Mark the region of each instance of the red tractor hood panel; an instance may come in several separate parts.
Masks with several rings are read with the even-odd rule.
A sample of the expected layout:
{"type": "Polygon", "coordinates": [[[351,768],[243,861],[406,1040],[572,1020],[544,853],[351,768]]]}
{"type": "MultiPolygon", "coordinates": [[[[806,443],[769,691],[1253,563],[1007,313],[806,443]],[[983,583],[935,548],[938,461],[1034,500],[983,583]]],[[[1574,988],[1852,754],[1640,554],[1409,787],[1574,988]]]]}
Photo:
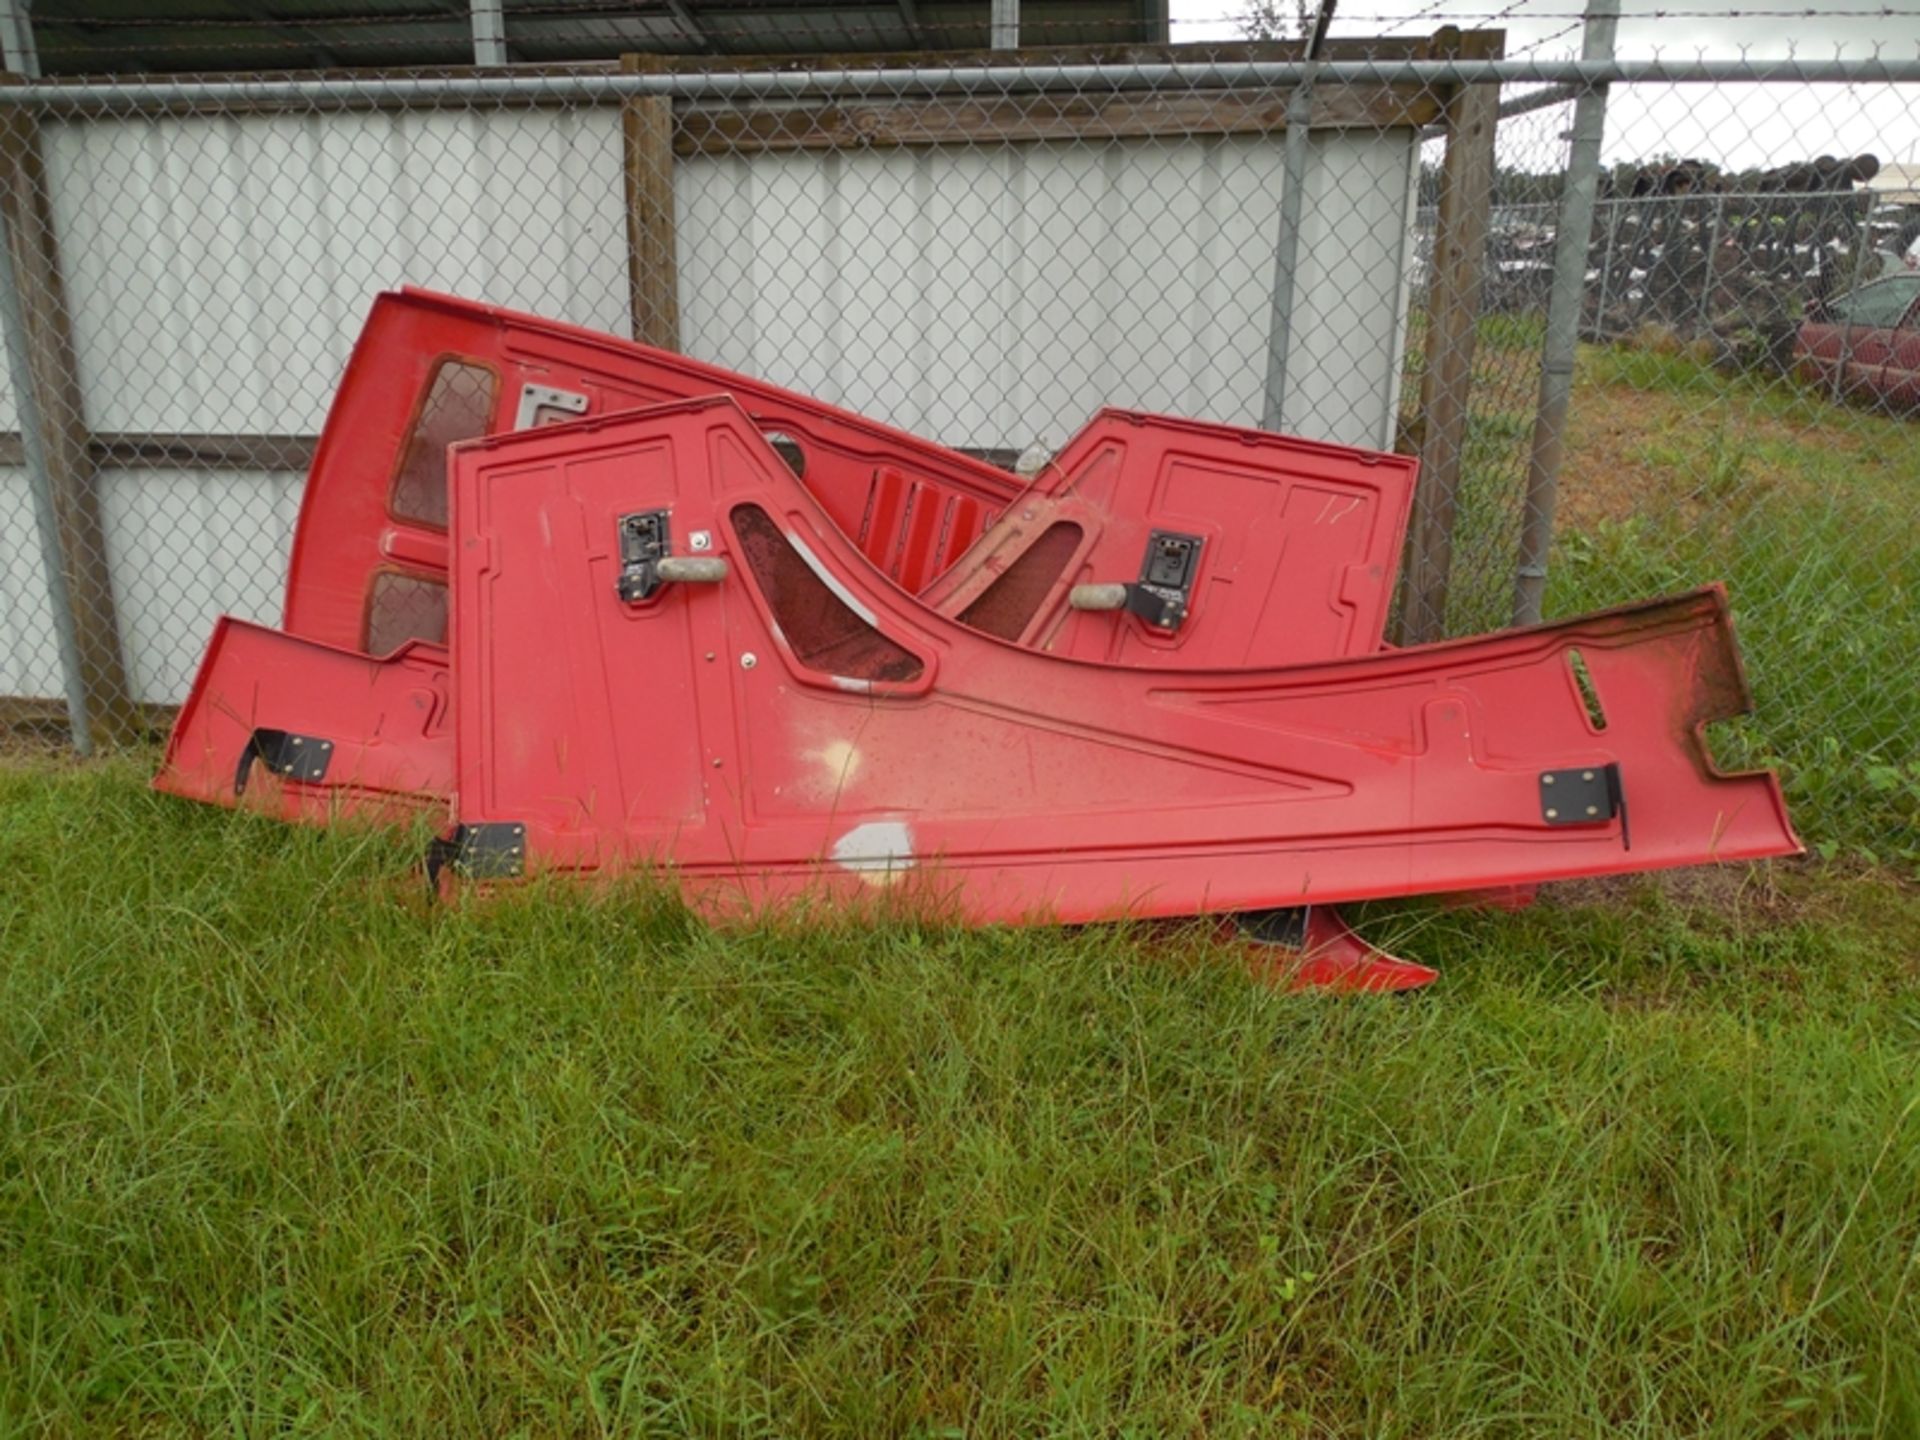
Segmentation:
{"type": "Polygon", "coordinates": [[[182,796],[310,821],[452,813],[437,859],[476,879],[670,865],[707,907],[723,911],[804,896],[911,898],[976,921],[1079,920],[1299,907],[1324,982],[1392,989],[1432,974],[1377,955],[1345,929],[1326,902],[1446,891],[1527,894],[1538,881],[1796,852],[1775,778],[1715,770],[1703,727],[1748,708],[1724,596],[1717,588],[1543,627],[1405,651],[1379,651],[1417,469],[1410,459],[1196,422],[1103,410],[1029,483],[984,463],[801,396],[675,355],[508,311],[411,290],[378,298],[331,411],[304,495],[286,593],[287,632],[222,620],[154,783],[182,796]]]}

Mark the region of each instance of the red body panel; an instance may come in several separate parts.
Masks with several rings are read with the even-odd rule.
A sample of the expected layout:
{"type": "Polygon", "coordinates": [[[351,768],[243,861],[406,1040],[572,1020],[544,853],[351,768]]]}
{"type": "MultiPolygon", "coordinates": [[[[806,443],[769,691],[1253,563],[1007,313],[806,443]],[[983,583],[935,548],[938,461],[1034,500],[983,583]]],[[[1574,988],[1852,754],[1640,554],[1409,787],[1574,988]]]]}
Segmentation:
{"type": "Polygon", "coordinates": [[[1268,666],[1368,653],[1380,647],[1418,463],[1405,457],[1169,418],[1107,409],[1096,416],[957,564],[920,594],[931,607],[989,633],[1055,654],[1160,668],[1268,666]],[[1076,612],[1067,607],[1067,593],[1075,582],[1133,582],[1154,530],[1194,535],[1203,541],[1187,622],[1171,634],[1125,612],[1076,612]],[[1023,562],[1060,534],[1079,537],[1066,564],[1044,568],[1053,579],[1035,605],[992,608],[992,590],[1011,581],[1036,590],[1035,577],[1022,573],[1023,562]],[[981,624],[983,611],[997,622],[1010,611],[1022,624],[981,624]]]}
{"type": "Polygon", "coordinates": [[[231,807],[245,798],[290,820],[328,821],[345,811],[389,819],[427,808],[446,809],[455,773],[446,651],[423,644],[408,645],[384,660],[306,641],[225,616],[216,627],[187,703],[177,717],[155,786],[169,793],[231,807]],[[331,747],[324,777],[315,783],[283,780],[243,761],[256,732],[276,729],[314,737],[331,747]]]}
{"type": "MultiPolygon", "coordinates": [[[[344,375],[307,480],[290,566],[285,612],[290,635],[377,654],[401,637],[443,641],[447,545],[440,491],[407,487],[451,440],[512,431],[526,409],[537,424],[574,414],[522,403],[529,385],[584,398],[586,416],[713,394],[732,394],[761,430],[790,439],[803,462],[803,485],[868,559],[909,593],[917,593],[950,568],[1027,488],[1004,470],[824,404],[675,354],[506,310],[413,290],[378,297],[344,375]],[[444,365],[472,378],[465,401],[433,423],[436,378],[444,365]]],[[[1381,636],[1418,464],[1411,459],[1245,430],[1105,411],[1069,443],[1031,493],[1069,509],[1086,536],[1072,563],[1084,578],[1135,579],[1150,528],[1188,529],[1213,536],[1196,621],[1169,637],[1131,617],[1066,615],[1062,582],[1039,642],[1065,653],[1161,666],[1296,662],[1375,649],[1381,636]]],[[[1003,533],[970,560],[974,577],[1012,557],[1003,533]]]]}
{"type": "Polygon", "coordinates": [[[1773,776],[1717,774],[1700,735],[1706,722],[1741,712],[1746,697],[1722,592],[1713,590],[1522,632],[1286,669],[1148,669],[1040,654],[963,627],[892,585],[792,475],[736,404],[717,398],[453,449],[458,817],[465,825],[522,825],[531,868],[595,868],[664,861],[716,902],[910,882],[976,920],[1183,914],[1456,890],[1796,851],[1773,776]],[[704,532],[733,572],[719,585],[671,584],[640,606],[616,597],[618,518],[667,508],[675,537],[704,532]],[[1544,818],[1543,771],[1620,766],[1630,818],[1568,824],[1544,818]],[[1603,700],[1606,729],[1590,722],[1570,663],[1577,648],[1603,700]]]}
{"type": "MultiPolygon", "coordinates": [[[[341,382],[308,477],[289,572],[285,614],[288,633],[345,648],[367,648],[374,576],[386,570],[444,586],[447,534],[428,504],[409,515],[396,512],[396,482],[441,360],[464,361],[493,376],[491,397],[471,409],[486,416],[467,435],[504,433],[514,428],[529,383],[585,396],[588,416],[715,393],[733,393],[763,429],[792,437],[801,446],[808,484],[831,516],[872,555],[908,578],[946,568],[1022,485],[996,467],[815,401],[664,351],[490,306],[410,290],[378,297],[341,382]]],[[[575,416],[549,407],[535,415],[538,422],[575,416]]]]}
{"type": "MultiPolygon", "coordinates": [[[[263,661],[274,701],[268,725],[357,744],[383,714],[334,703],[335,678],[363,641],[380,585],[396,575],[412,586],[413,613],[398,617],[443,638],[446,533],[396,515],[397,476],[412,460],[408,439],[438,369],[451,360],[507,379],[467,420],[496,431],[518,387],[535,383],[588,396],[589,408],[626,404],[647,392],[727,385],[755,398],[807,455],[807,490],[838,494],[863,554],[903,585],[951,564],[929,597],[941,612],[982,624],[981,595],[999,595],[1050,525],[1070,525],[1078,537],[1069,554],[1057,554],[1021,643],[1155,667],[1283,663],[1375,649],[1383,629],[1417,464],[1407,458],[1117,410],[1100,413],[1032,486],[952,452],[677,357],[481,306],[411,293],[378,300],[326,429],[303,505],[288,590],[289,637],[244,627],[245,643],[218,635],[183,718],[161,785],[221,804],[238,799],[225,784],[255,726],[208,723],[237,690],[261,686],[251,667],[263,661]],[[1076,580],[1135,576],[1153,528],[1183,530],[1204,539],[1190,621],[1169,635],[1128,614],[1079,614],[1065,609],[1065,593],[1076,580]],[[975,492],[987,484],[1019,500],[980,537],[993,513],[975,492]],[[303,686],[297,668],[310,658],[315,675],[303,686]]],[[[391,779],[402,802],[416,802],[426,778],[452,775],[452,733],[443,707],[398,771],[333,769],[322,779],[279,783],[285,813],[318,818],[360,808],[391,779]]],[[[440,649],[409,641],[401,664],[367,673],[395,677],[445,669],[440,649]]]]}

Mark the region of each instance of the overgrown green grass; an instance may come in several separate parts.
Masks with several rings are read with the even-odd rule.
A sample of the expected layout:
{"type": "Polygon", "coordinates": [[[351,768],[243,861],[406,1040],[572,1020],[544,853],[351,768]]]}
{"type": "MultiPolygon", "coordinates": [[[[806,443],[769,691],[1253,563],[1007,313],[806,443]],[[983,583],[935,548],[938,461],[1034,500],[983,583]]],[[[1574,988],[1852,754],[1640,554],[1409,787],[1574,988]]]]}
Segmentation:
{"type": "MultiPolygon", "coordinates": [[[[1833,402],[1824,390],[1779,378],[1726,375],[1676,342],[1669,349],[1630,344],[1584,347],[1572,402],[1573,424],[1547,601],[1549,619],[1723,580],[1729,584],[1756,701],[1757,715],[1717,736],[1723,763],[1778,768],[1802,834],[1822,853],[1920,872],[1920,746],[1914,738],[1920,703],[1920,612],[1920,425],[1833,402]],[[1602,519],[1581,518],[1582,489],[1611,486],[1627,470],[1657,471],[1656,484],[1641,474],[1602,519]]],[[[1457,635],[1508,624],[1543,325],[1538,314],[1482,316],[1454,533],[1448,630],[1457,635]]],[[[1402,389],[1402,449],[1417,446],[1423,320],[1415,314],[1402,389]]]]}
{"type": "Polygon", "coordinates": [[[0,778],[0,1427],[49,1434],[1520,1436],[1920,1434],[1920,898],[1885,880],[1762,870],[1706,907],[1650,885],[1514,916],[1385,907],[1364,918],[1369,934],[1445,966],[1441,988],[1416,997],[1339,1000],[1265,990],[1198,933],[964,931],[907,924],[713,934],[657,891],[524,892],[430,908],[405,845],[383,836],[298,831],[149,796],[132,767],[11,767],[0,778]]]}
{"type": "Polygon", "coordinates": [[[1920,426],[1852,411],[1790,382],[1729,378],[1686,356],[1620,348],[1589,352],[1576,406],[1634,406],[1644,395],[1684,401],[1648,430],[1638,453],[1617,458],[1652,468],[1660,478],[1634,494],[1633,513],[1561,533],[1551,574],[1549,614],[1564,614],[1720,579],[1729,584],[1757,708],[1755,719],[1727,738],[1724,760],[1780,767],[1797,822],[1821,850],[1920,868],[1920,596],[1920,426]]]}

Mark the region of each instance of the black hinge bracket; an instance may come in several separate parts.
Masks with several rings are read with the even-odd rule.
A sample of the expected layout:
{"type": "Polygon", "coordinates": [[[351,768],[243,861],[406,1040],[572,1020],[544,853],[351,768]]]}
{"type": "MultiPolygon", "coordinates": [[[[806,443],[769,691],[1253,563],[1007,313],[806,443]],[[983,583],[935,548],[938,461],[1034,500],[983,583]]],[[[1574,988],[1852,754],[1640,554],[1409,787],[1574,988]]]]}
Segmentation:
{"type": "Polygon", "coordinates": [[[1617,816],[1621,820],[1623,847],[1631,849],[1624,792],[1619,763],[1613,762],[1604,765],[1545,771],[1538,777],[1542,819],[1551,827],[1608,823],[1617,816]]]}
{"type": "Polygon", "coordinates": [[[662,584],[657,570],[659,561],[670,553],[669,513],[665,508],[622,515],[617,522],[620,568],[616,584],[618,596],[622,602],[631,604],[648,600],[662,584]]]}
{"type": "Polygon", "coordinates": [[[325,777],[334,748],[332,741],[278,729],[260,728],[253,731],[240,754],[234,781],[234,794],[238,796],[244,793],[252,767],[257,761],[271,773],[286,779],[316,784],[325,777]]]}
{"type": "Polygon", "coordinates": [[[1154,529],[1150,535],[1138,582],[1127,587],[1126,609],[1158,629],[1176,631],[1187,617],[1191,592],[1204,539],[1198,536],[1154,529]]]}
{"type": "Polygon", "coordinates": [[[471,825],[458,825],[449,836],[436,838],[429,843],[426,859],[426,874],[430,890],[436,889],[440,874],[448,868],[463,878],[478,880],[519,878],[525,871],[525,825],[517,822],[488,822],[471,825]]]}

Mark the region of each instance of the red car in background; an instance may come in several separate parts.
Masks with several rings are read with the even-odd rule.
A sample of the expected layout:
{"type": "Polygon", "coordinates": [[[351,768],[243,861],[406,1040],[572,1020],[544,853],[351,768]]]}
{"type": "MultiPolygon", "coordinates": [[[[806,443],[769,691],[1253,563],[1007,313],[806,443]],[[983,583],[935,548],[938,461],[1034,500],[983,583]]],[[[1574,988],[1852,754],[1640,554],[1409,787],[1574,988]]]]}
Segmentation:
{"type": "Polygon", "coordinates": [[[1795,350],[1796,367],[1802,378],[1836,389],[1841,396],[1866,401],[1895,416],[1920,419],[1920,270],[1888,276],[1830,300],[1812,312],[1799,329],[1795,350]]]}

